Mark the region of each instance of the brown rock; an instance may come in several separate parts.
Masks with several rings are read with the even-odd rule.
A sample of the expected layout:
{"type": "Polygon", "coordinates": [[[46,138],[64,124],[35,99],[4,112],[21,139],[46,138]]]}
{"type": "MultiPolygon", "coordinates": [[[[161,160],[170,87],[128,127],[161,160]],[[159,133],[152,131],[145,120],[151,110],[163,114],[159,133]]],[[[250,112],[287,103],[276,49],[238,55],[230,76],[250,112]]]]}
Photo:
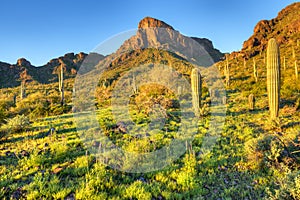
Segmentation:
{"type": "Polygon", "coordinates": [[[123,122],[118,122],[117,125],[118,132],[119,131],[124,134],[128,132],[126,124],[123,122]]]}
{"type": "Polygon", "coordinates": [[[57,174],[63,170],[65,168],[59,167],[58,167],[53,170],[53,174],[57,174]]]}
{"type": "Polygon", "coordinates": [[[266,20],[261,20],[255,27],[254,29],[254,33],[266,33],[271,31],[272,29],[270,21],[266,20]]]}
{"type": "Polygon", "coordinates": [[[173,27],[164,22],[154,18],[148,17],[146,17],[140,21],[138,25],[139,30],[140,29],[147,28],[168,28],[174,30],[173,27]]]}

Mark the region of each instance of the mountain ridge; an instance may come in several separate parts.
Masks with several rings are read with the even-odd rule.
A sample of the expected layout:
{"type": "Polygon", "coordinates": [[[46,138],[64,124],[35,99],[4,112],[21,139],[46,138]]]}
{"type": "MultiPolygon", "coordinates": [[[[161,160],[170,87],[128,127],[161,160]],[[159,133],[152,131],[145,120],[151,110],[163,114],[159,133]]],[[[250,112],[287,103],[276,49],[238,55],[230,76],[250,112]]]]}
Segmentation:
{"type": "MultiPolygon", "coordinates": [[[[18,59],[16,64],[11,64],[3,62],[0,62],[0,72],[7,74],[7,77],[0,80],[0,88],[7,87],[13,87],[20,86],[21,80],[31,81],[35,81],[43,84],[55,82],[57,81],[57,69],[62,61],[66,65],[65,74],[65,79],[74,78],[80,66],[88,55],[88,54],[81,52],[77,54],[73,53],[68,53],[63,56],[56,58],[52,59],[44,65],[40,66],[33,66],[29,61],[24,58],[18,59]]],[[[139,34],[143,31],[147,31],[155,29],[170,31],[169,35],[175,33],[179,35],[179,37],[183,37],[171,26],[163,21],[150,17],[145,17],[138,23],[138,27],[137,38],[134,38],[130,41],[133,43],[137,43],[136,47],[142,48],[142,46],[138,44],[142,41],[147,46],[148,44],[155,45],[159,40],[158,38],[159,34],[154,35],[148,32],[146,36],[150,36],[144,40],[145,35],[141,36],[139,34]]],[[[208,39],[204,38],[190,37],[194,40],[189,41],[195,41],[203,47],[204,51],[211,57],[214,62],[219,61],[223,55],[218,49],[214,48],[213,43],[208,39]]],[[[95,53],[96,57],[100,58],[95,60],[100,60],[105,57],[100,54],[95,53]]],[[[126,40],[120,48],[121,50],[125,45],[125,49],[128,42],[126,40]]],[[[186,39],[182,38],[183,46],[187,44],[183,43],[186,39]]],[[[169,37],[167,40],[168,41],[172,40],[169,37]]]]}

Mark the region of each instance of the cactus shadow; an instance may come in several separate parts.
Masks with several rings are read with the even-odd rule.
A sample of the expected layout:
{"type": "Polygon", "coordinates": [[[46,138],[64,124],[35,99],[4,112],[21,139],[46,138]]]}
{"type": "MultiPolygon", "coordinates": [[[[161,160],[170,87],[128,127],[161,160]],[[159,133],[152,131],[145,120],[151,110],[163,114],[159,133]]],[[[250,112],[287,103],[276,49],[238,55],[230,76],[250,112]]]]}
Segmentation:
{"type": "Polygon", "coordinates": [[[244,76],[240,77],[235,77],[231,78],[231,80],[240,81],[245,81],[251,78],[251,76],[244,76]]]}
{"type": "Polygon", "coordinates": [[[9,143],[13,143],[22,141],[28,139],[38,139],[46,137],[50,135],[50,133],[51,135],[50,130],[48,131],[44,131],[39,133],[35,135],[25,136],[18,137],[16,138],[4,139],[0,140],[0,144],[9,143]]]}
{"type": "Polygon", "coordinates": [[[248,122],[245,124],[248,124],[246,125],[252,128],[253,128],[255,134],[256,133],[257,134],[265,132],[266,131],[262,128],[263,127],[253,122],[248,122]]]}
{"type": "Polygon", "coordinates": [[[264,108],[256,108],[252,110],[251,110],[248,108],[244,108],[238,111],[230,112],[230,114],[234,115],[232,116],[237,116],[242,114],[246,114],[249,113],[254,115],[262,113],[266,111],[268,109],[264,108]]]}

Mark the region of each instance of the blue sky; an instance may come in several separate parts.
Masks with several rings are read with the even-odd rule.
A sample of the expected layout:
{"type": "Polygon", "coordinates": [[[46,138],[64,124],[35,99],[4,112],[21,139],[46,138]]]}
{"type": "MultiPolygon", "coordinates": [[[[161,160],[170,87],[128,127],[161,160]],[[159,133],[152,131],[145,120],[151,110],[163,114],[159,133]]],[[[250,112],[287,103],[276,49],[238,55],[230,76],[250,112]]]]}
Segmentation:
{"type": "Polygon", "coordinates": [[[109,1],[91,0],[82,1],[72,0],[25,0],[2,0],[0,3],[0,61],[15,63],[18,58],[23,57],[29,60],[33,64],[37,66],[45,64],[51,59],[65,54],[69,52],[90,52],[102,42],[116,34],[136,28],[139,21],[146,16],[150,16],[164,21],[172,26],[183,34],[189,36],[206,37],[213,41],[215,47],[224,52],[229,52],[241,49],[243,41],[250,37],[257,22],[262,19],[270,19],[276,17],[278,12],[283,8],[296,1],[287,0],[281,1],[275,0],[230,0],[226,1],[216,0],[185,0],[179,1],[175,0],[169,1],[140,1],[136,0],[118,1],[113,0],[109,1]]]}

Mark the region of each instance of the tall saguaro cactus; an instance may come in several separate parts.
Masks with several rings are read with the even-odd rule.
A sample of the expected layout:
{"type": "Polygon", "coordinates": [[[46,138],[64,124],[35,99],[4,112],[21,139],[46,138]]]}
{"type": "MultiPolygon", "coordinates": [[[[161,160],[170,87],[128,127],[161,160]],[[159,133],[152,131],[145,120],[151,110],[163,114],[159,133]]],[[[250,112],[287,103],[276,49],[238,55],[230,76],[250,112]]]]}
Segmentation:
{"type": "Polygon", "coordinates": [[[61,95],[61,104],[63,107],[64,103],[64,85],[63,81],[64,77],[63,67],[64,65],[61,61],[60,70],[58,73],[59,87],[59,91],[61,95]]]}
{"type": "Polygon", "coordinates": [[[257,71],[255,58],[253,58],[253,70],[254,76],[256,83],[258,80],[258,71],[257,71]]]}
{"type": "Polygon", "coordinates": [[[297,80],[298,78],[298,72],[297,61],[295,59],[295,76],[297,80]]]}
{"type": "Polygon", "coordinates": [[[25,83],[27,81],[23,80],[21,82],[20,93],[20,97],[22,101],[26,96],[26,92],[25,83]]]}
{"type": "Polygon", "coordinates": [[[255,106],[255,98],[253,94],[250,94],[248,97],[249,104],[249,108],[252,112],[254,110],[255,106]]]}
{"type": "Polygon", "coordinates": [[[293,56],[294,63],[295,69],[295,77],[297,81],[298,79],[298,69],[296,56],[294,47],[292,47],[292,50],[293,54],[292,52],[293,56]]]}
{"type": "Polygon", "coordinates": [[[286,57],[284,55],[283,60],[284,71],[286,71],[286,57]]]}
{"type": "Polygon", "coordinates": [[[200,71],[198,68],[194,68],[192,71],[191,76],[191,81],[192,97],[192,101],[195,113],[196,113],[196,116],[199,116],[200,114],[201,101],[202,89],[202,81],[200,71]]]}
{"type": "Polygon", "coordinates": [[[229,59],[227,54],[226,56],[226,65],[224,71],[225,71],[226,81],[226,86],[229,86],[230,84],[230,76],[229,63],[229,59]]]}
{"type": "Polygon", "coordinates": [[[273,38],[268,41],[267,54],[267,85],[268,95],[269,105],[270,115],[271,119],[276,119],[278,116],[279,109],[280,93],[280,54],[278,46],[275,39],[273,38]]]}

